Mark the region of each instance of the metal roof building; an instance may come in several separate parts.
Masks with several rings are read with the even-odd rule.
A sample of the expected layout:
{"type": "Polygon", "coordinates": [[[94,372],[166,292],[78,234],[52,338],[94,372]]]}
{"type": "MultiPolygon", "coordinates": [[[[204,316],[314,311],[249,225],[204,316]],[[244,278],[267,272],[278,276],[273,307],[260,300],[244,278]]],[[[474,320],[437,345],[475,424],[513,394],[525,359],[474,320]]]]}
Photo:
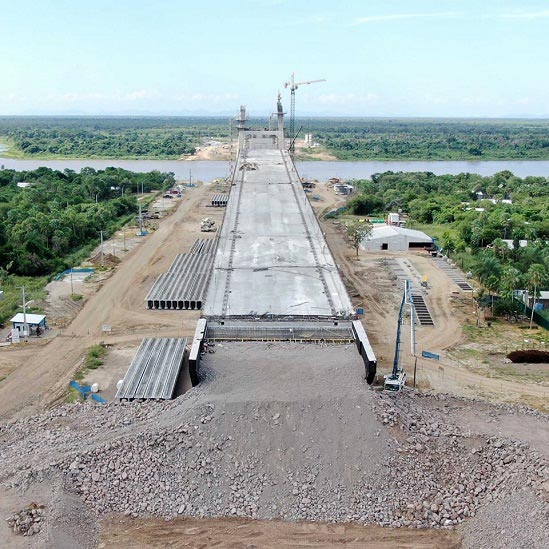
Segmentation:
{"type": "MultiPolygon", "coordinates": [[[[33,327],[38,326],[45,328],[46,326],[46,316],[44,315],[26,313],[26,324],[33,327]]],[[[22,313],[17,313],[10,321],[14,329],[21,327],[22,328],[24,324],[25,320],[25,315],[22,313]]]]}
{"type": "Polygon", "coordinates": [[[361,246],[365,251],[377,251],[381,250],[396,251],[406,251],[412,248],[421,248],[428,247],[433,244],[433,239],[423,232],[390,225],[384,225],[373,228],[370,237],[362,241],[361,246]]]}

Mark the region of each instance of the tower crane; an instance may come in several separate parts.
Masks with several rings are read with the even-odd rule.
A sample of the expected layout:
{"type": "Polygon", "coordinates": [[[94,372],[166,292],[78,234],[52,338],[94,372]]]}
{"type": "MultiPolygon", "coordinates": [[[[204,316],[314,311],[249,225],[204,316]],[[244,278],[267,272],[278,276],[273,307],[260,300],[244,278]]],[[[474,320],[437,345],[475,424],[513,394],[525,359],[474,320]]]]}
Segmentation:
{"type": "Polygon", "coordinates": [[[309,84],[317,83],[326,81],[326,79],[319,79],[307,81],[299,82],[295,82],[295,73],[292,73],[290,81],[284,83],[284,88],[290,88],[291,96],[290,119],[290,123],[289,136],[291,141],[289,150],[291,155],[293,155],[295,150],[295,138],[294,134],[295,128],[295,90],[297,90],[299,86],[309,84]]]}

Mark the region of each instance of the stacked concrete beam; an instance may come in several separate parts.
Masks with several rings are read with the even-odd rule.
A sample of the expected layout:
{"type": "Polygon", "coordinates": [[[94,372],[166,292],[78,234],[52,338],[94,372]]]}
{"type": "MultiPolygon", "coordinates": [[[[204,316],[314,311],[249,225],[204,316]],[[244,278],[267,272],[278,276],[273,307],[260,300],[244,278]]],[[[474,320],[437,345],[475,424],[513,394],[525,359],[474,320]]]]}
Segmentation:
{"type": "Polygon", "coordinates": [[[202,239],[196,241],[191,249],[191,253],[177,255],[168,272],[159,276],[146,299],[148,309],[173,309],[182,310],[202,308],[215,254],[216,241],[202,239]]]}
{"type": "Polygon", "coordinates": [[[116,398],[128,400],[141,399],[153,399],[164,400],[173,398],[176,384],[183,363],[187,339],[179,338],[146,338],[142,342],[127,372],[122,384],[116,394],[116,398]]]}
{"type": "Polygon", "coordinates": [[[229,199],[229,195],[225,194],[216,194],[211,197],[211,205],[215,207],[226,207],[229,199]]]}

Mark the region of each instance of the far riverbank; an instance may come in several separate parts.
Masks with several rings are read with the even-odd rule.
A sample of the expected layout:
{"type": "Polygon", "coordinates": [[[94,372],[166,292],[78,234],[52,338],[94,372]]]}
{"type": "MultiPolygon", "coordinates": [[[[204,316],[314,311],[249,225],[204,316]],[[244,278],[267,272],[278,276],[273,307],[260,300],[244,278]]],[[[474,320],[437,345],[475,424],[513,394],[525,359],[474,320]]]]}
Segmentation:
{"type": "MultiPolygon", "coordinates": [[[[440,175],[445,174],[474,173],[484,176],[489,176],[504,170],[509,170],[518,177],[537,176],[549,177],[549,160],[503,160],[499,161],[299,161],[295,163],[301,176],[322,181],[335,177],[342,179],[360,179],[369,178],[372,174],[390,171],[419,172],[427,171],[440,175]]],[[[100,170],[110,167],[117,167],[137,172],[146,172],[156,170],[164,172],[173,172],[178,180],[195,180],[208,181],[229,175],[230,164],[226,161],[197,161],[189,162],[177,160],[136,160],[74,159],[52,160],[18,159],[0,157],[0,168],[30,171],[42,166],[61,171],[68,169],[79,172],[84,166],[100,170]]]]}

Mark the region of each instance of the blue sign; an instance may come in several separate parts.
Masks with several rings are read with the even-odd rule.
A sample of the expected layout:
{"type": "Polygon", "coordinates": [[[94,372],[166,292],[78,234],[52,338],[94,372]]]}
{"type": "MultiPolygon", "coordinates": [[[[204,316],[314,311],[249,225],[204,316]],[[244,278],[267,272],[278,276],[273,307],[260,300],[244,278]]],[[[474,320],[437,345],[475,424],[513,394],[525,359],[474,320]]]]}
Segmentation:
{"type": "Polygon", "coordinates": [[[426,351],[422,351],[422,357],[428,358],[436,360],[440,360],[440,355],[426,351]]]}

